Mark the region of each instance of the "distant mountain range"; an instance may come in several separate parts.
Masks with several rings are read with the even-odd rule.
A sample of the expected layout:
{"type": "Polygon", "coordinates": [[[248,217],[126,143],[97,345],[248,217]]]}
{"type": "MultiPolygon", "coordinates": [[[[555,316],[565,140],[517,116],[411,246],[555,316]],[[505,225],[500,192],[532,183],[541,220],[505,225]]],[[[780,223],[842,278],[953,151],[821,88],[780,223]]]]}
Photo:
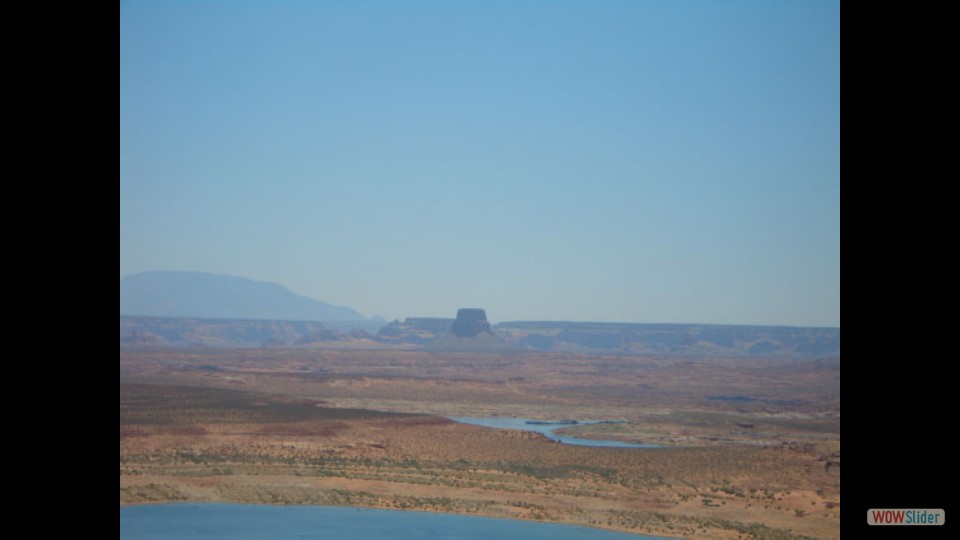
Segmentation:
{"type": "Polygon", "coordinates": [[[660,324],[530,321],[501,322],[491,328],[482,309],[461,309],[457,318],[409,318],[388,323],[378,316],[367,320],[352,308],[337,306],[294,294],[281,285],[225,275],[196,272],[149,272],[127,276],[120,280],[120,344],[130,346],[212,346],[216,347],[325,346],[421,348],[432,350],[538,351],[545,352],[697,356],[733,356],[815,358],[840,357],[840,328],[826,328],[686,324],[660,324]],[[457,321],[474,314],[474,332],[457,333],[457,321]]]}
{"type": "MultiPolygon", "coordinates": [[[[488,344],[488,348],[551,352],[622,354],[650,354],[704,357],[711,356],[739,356],[803,358],[840,356],[840,328],[790,327],[735,325],[612,323],[548,321],[514,321],[498,323],[493,328],[494,343],[488,344]]],[[[475,345],[464,340],[451,339],[454,319],[428,318],[407,318],[404,322],[394,321],[380,329],[375,339],[383,343],[402,344],[432,348],[458,349],[458,344],[475,345]]]]}
{"type": "Polygon", "coordinates": [[[119,330],[121,346],[285,347],[385,348],[491,352],[524,351],[618,355],[661,355],[697,357],[831,358],[840,356],[840,328],[775,327],[720,325],[563,322],[504,322],[493,327],[492,333],[484,332],[473,337],[459,338],[452,330],[454,318],[410,318],[385,324],[368,321],[315,322],[299,321],[121,316],[119,330]]]}
{"type": "Polygon", "coordinates": [[[296,294],[279,284],[226,275],[198,272],[172,271],[155,271],[130,275],[120,279],[120,315],[193,318],[278,320],[293,321],[365,321],[364,316],[349,307],[337,306],[296,294]]]}
{"type": "Polygon", "coordinates": [[[575,352],[601,352],[635,354],[673,354],[685,356],[727,356],[820,357],[840,356],[840,328],[794,327],[737,325],[613,323],[544,321],[500,322],[496,327],[497,332],[507,341],[522,349],[575,352]]]}

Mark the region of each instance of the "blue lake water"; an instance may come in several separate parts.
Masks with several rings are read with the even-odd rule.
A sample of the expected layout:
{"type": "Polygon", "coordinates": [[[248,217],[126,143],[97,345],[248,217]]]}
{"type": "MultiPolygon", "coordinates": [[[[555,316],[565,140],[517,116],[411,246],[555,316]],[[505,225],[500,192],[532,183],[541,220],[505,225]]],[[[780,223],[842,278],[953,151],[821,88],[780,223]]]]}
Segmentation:
{"type": "Polygon", "coordinates": [[[621,442],[623,441],[590,439],[557,435],[553,431],[578,425],[598,424],[601,421],[579,421],[575,424],[529,424],[530,421],[538,421],[525,418],[493,417],[451,417],[451,419],[462,423],[478,425],[487,427],[531,431],[543,434],[552,440],[557,440],[565,444],[584,446],[624,448],[660,448],[660,445],[621,442]]]}
{"type": "Polygon", "coordinates": [[[636,535],[575,526],[435,513],[340,507],[306,506],[277,506],[203,503],[199,504],[167,504],[120,507],[120,540],[302,540],[307,539],[364,540],[380,539],[401,540],[472,540],[495,539],[544,540],[661,540],[656,537],[636,535]]]}

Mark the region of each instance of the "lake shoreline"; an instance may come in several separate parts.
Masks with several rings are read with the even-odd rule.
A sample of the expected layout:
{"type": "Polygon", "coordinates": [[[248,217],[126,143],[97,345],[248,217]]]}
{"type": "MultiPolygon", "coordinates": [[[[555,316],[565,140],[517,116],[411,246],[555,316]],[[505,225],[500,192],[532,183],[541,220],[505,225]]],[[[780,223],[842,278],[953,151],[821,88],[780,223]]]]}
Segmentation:
{"type": "Polygon", "coordinates": [[[601,424],[621,424],[627,421],[593,420],[563,420],[559,421],[539,420],[521,417],[490,416],[492,417],[447,417],[448,419],[465,424],[497,429],[517,430],[541,434],[556,443],[577,446],[604,448],[655,449],[665,448],[663,446],[615,439],[593,439],[555,433],[558,431],[576,427],[589,426],[601,424]]]}
{"type": "MultiPolygon", "coordinates": [[[[674,540],[681,537],[655,536],[628,531],[597,527],[574,523],[458,513],[359,506],[275,504],[246,503],[211,501],[200,502],[191,501],[157,502],[122,505],[120,510],[138,508],[146,509],[152,507],[158,512],[177,511],[188,512],[206,507],[213,510],[230,511],[237,510],[247,514],[251,511],[259,512],[270,508],[285,509],[314,510],[319,513],[340,513],[349,515],[351,511],[370,513],[361,524],[351,524],[351,529],[368,524],[372,520],[384,517],[417,520],[437,519],[447,521],[457,518],[464,518],[464,522],[472,523],[473,527],[463,530],[472,531],[478,523],[501,528],[509,528],[511,523],[530,531],[542,525],[542,538],[556,538],[558,531],[563,533],[563,538],[571,537],[584,540],[596,538],[612,540],[674,540]]],[[[449,538],[447,529],[438,529],[438,536],[418,536],[418,538],[449,538]]],[[[165,528],[177,525],[167,517],[163,520],[165,528]]],[[[430,527],[436,527],[428,522],[422,524],[429,535],[432,531],[430,527]]],[[[182,531],[161,538],[171,538],[182,537],[182,531]]],[[[121,538],[123,538],[123,520],[121,518],[121,538]]],[[[364,533],[359,531],[357,538],[361,538],[364,533]]],[[[423,530],[418,530],[419,535],[425,534],[423,530]]],[[[330,525],[330,521],[324,521],[324,525],[330,525]]],[[[481,534],[475,538],[487,538],[481,534]]],[[[228,528],[231,523],[224,523],[228,528]]]]}

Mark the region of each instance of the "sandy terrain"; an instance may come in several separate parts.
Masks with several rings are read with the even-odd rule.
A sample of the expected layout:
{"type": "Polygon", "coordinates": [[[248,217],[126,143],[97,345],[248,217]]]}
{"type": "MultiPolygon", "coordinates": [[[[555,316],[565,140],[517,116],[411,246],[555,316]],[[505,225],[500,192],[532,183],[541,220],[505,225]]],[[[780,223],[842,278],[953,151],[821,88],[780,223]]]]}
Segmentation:
{"type": "Polygon", "coordinates": [[[683,359],[532,354],[504,356],[393,351],[213,350],[121,350],[120,496],[122,504],[179,500],[254,502],[272,504],[327,504],[401,508],[575,523],[640,533],[700,538],[777,537],[839,538],[839,362],[683,359]],[[440,416],[483,416],[493,414],[543,418],[617,419],[627,422],[565,428],[582,436],[661,443],[672,447],[653,450],[594,448],[555,444],[540,435],[457,424],[440,416]]]}

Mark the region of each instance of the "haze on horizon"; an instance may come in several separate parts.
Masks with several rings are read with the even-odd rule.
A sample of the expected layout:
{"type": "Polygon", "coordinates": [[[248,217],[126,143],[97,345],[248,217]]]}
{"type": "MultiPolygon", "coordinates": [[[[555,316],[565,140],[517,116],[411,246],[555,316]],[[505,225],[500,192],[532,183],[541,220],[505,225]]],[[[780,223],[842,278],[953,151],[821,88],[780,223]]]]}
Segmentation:
{"type": "Polygon", "coordinates": [[[515,2],[125,2],[120,13],[120,276],[151,270],[189,270],[227,274],[282,284],[298,294],[392,319],[410,316],[452,316],[459,307],[484,307],[492,320],[556,320],[784,325],[834,327],[840,326],[840,85],[839,2],[551,2],[522,0],[515,2]]]}

